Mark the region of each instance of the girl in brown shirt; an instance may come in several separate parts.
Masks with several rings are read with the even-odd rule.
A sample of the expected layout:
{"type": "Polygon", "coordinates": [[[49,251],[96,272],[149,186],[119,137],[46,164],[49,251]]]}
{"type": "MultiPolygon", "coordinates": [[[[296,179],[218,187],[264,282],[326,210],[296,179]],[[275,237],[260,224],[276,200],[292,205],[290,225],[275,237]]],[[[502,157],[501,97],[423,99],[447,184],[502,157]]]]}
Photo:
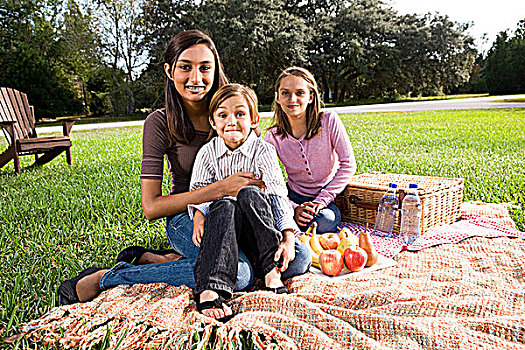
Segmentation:
{"type": "MultiPolygon", "coordinates": [[[[166,233],[172,250],[158,251],[137,247],[129,247],[119,254],[119,263],[110,269],[88,268],[72,279],[64,281],[58,291],[62,305],[91,300],[103,290],[122,284],[153,283],[163,282],[174,285],[185,285],[195,288],[193,269],[199,249],[192,241],[193,223],[187,213],[187,206],[218,199],[224,196],[236,196],[240,189],[250,185],[261,186],[262,182],[249,172],[239,172],[225,179],[193,191],[188,191],[193,164],[197,152],[208,139],[211,129],[208,118],[209,101],[218,88],[227,82],[218,53],[211,38],[198,30],[190,30],[175,35],[168,44],[165,54],[164,70],[166,74],[165,91],[166,108],[154,112],[147,117],[144,126],[141,177],[141,201],[144,214],[148,220],[167,217],[166,233]],[[162,182],[165,157],[171,176],[172,186],[169,195],[162,195],[162,182]]],[[[246,256],[240,250],[236,291],[248,289],[253,281],[253,270],[246,256]]],[[[296,263],[308,267],[308,252],[303,258],[300,252],[290,264],[296,263]]],[[[201,303],[207,300],[201,295],[201,303]]],[[[214,300],[213,296],[208,296],[209,300],[214,300]]],[[[287,277],[284,270],[283,278],[287,277]]]]}

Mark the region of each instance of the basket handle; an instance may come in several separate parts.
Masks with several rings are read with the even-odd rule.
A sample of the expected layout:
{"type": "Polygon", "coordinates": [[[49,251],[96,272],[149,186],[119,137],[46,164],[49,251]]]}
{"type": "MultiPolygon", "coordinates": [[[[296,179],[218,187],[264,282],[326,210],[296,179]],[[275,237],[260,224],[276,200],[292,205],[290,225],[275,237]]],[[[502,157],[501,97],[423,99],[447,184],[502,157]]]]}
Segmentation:
{"type": "Polygon", "coordinates": [[[348,202],[356,206],[356,207],[366,209],[373,210],[377,211],[379,203],[377,202],[369,202],[365,201],[358,197],[354,195],[350,195],[348,198],[348,202]]]}
{"type": "MultiPolygon", "coordinates": [[[[356,207],[371,210],[377,211],[378,210],[379,202],[368,202],[363,200],[357,196],[355,195],[350,195],[348,198],[348,202],[356,206],[356,207]]],[[[403,190],[399,190],[398,193],[399,205],[399,209],[401,209],[402,202],[405,196],[405,192],[403,190]]]]}

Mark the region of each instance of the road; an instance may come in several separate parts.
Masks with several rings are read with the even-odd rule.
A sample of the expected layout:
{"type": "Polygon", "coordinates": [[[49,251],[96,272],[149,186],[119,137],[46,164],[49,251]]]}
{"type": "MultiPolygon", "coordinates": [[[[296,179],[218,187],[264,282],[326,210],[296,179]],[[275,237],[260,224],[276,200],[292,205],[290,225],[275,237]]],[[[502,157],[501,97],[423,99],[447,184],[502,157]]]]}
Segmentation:
{"type": "MultiPolygon", "coordinates": [[[[334,107],[328,108],[339,113],[355,113],[378,112],[393,112],[416,111],[445,110],[470,109],[507,108],[525,108],[525,102],[498,102],[507,99],[520,99],[525,101],[525,94],[520,95],[500,96],[493,96],[472,98],[443,100],[421,101],[392,103],[351,106],[334,107]]],[[[106,123],[94,124],[78,124],[73,127],[73,131],[106,128],[137,126],[143,125],[144,120],[136,121],[106,123]]],[[[45,133],[62,132],[62,126],[56,126],[54,127],[37,127],[37,134],[45,133]]],[[[261,117],[272,117],[272,112],[260,112],[261,117]]]]}
{"type": "Polygon", "coordinates": [[[329,108],[340,113],[354,113],[377,112],[392,112],[415,111],[444,110],[469,109],[507,108],[525,108],[525,102],[500,102],[507,99],[519,99],[525,101],[525,94],[520,95],[500,96],[492,96],[472,98],[443,100],[420,101],[378,104],[338,107],[329,108]]]}

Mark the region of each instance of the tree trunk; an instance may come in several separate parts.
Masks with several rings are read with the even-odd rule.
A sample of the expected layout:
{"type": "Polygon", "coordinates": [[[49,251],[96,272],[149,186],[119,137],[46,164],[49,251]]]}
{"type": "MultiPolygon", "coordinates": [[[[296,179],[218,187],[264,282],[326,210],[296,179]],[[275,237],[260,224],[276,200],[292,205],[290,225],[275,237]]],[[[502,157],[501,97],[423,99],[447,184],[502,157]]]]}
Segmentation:
{"type": "MultiPolygon", "coordinates": [[[[116,74],[117,69],[116,66],[113,66],[111,72],[112,77],[118,89],[118,91],[122,93],[125,100],[126,108],[125,112],[129,114],[134,112],[134,98],[132,90],[129,88],[125,88],[120,82],[116,74]]],[[[119,107],[119,111],[113,111],[115,115],[116,112],[120,112],[120,108],[119,107]]],[[[117,102],[117,105],[120,107],[120,102],[117,102]]]]}
{"type": "Polygon", "coordinates": [[[347,92],[348,90],[347,91],[347,86],[345,84],[341,87],[341,91],[339,95],[339,99],[338,102],[344,102],[346,97],[347,92]]]}
{"type": "Polygon", "coordinates": [[[86,85],[83,79],[82,79],[81,83],[82,89],[82,94],[83,114],[88,115],[89,111],[88,110],[88,103],[87,98],[86,85]]]}
{"type": "Polygon", "coordinates": [[[325,72],[322,76],[323,88],[324,91],[323,94],[322,100],[325,102],[329,102],[330,98],[330,91],[328,81],[326,74],[325,72]]]}
{"type": "MultiPolygon", "coordinates": [[[[117,91],[124,93],[125,98],[127,99],[126,97],[126,93],[123,88],[116,75],[116,70],[118,69],[114,66],[113,65],[111,72],[112,77],[117,87],[117,91]]],[[[120,107],[120,103],[118,94],[113,94],[115,102],[115,104],[113,110],[113,115],[115,115],[119,113],[121,109],[120,107]]]]}
{"type": "Polygon", "coordinates": [[[339,85],[338,80],[337,78],[334,82],[333,91],[332,101],[335,102],[339,101],[338,100],[339,92],[339,85]]]}
{"type": "Polygon", "coordinates": [[[133,90],[133,79],[131,71],[131,69],[128,69],[128,88],[126,92],[127,98],[127,113],[129,114],[133,114],[135,109],[134,95],[133,90]]]}
{"type": "Polygon", "coordinates": [[[129,89],[127,92],[127,113],[129,114],[133,114],[134,112],[135,107],[134,106],[134,95],[132,89],[129,89]]]}

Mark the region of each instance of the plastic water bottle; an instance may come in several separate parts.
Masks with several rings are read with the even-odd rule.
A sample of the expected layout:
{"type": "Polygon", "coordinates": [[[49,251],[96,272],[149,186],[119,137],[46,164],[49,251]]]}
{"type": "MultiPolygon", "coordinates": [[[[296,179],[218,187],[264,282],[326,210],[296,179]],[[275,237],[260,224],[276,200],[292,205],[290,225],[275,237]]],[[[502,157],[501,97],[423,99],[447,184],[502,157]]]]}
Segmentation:
{"type": "Polygon", "coordinates": [[[401,223],[400,238],[405,244],[410,245],[420,236],[420,222],[422,210],[421,200],[417,192],[418,185],[410,183],[408,192],[402,203],[401,215],[401,223]]]}
{"type": "Polygon", "coordinates": [[[374,230],[376,235],[384,237],[392,237],[392,232],[396,216],[397,211],[399,206],[399,202],[398,198],[396,194],[397,184],[391,182],[387,191],[381,199],[379,203],[378,210],[374,230]]]}

